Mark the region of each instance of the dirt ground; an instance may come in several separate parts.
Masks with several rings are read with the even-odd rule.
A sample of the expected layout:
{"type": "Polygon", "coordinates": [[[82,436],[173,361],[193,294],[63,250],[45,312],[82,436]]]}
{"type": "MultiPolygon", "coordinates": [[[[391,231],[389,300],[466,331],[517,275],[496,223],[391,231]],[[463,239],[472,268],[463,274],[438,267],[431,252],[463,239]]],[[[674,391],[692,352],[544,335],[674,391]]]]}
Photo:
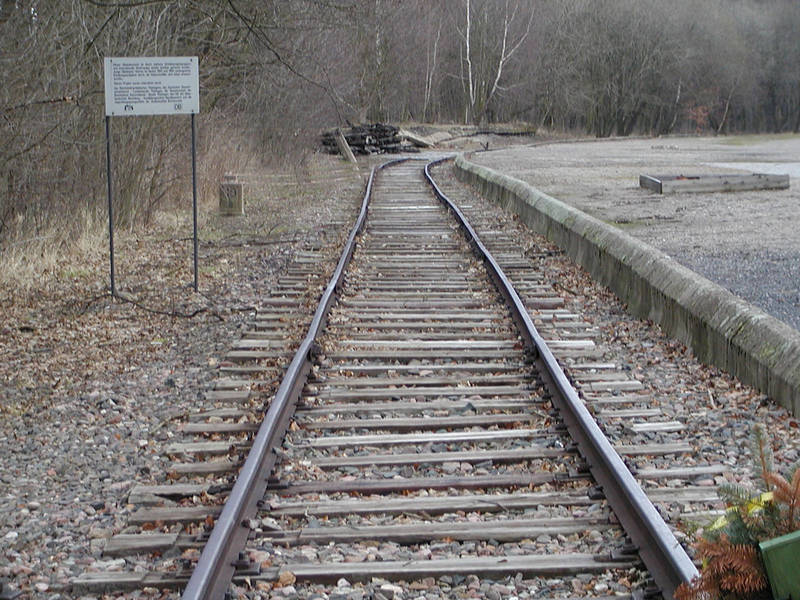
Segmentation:
{"type": "Polygon", "coordinates": [[[473,154],[475,161],[526,181],[545,192],[623,230],[663,251],[685,265],[800,330],[800,140],[800,136],[775,135],[771,136],[681,137],[548,143],[517,146],[473,154]],[[787,173],[791,178],[791,189],[724,193],[688,193],[660,195],[639,187],[639,174],[664,175],[698,175],[733,172],[787,173]]]}
{"type": "MultiPolygon", "coordinates": [[[[248,197],[245,216],[223,217],[214,204],[201,206],[199,293],[192,293],[191,212],[183,208],[161,212],[146,230],[119,232],[116,241],[117,290],[122,298],[113,301],[108,294],[108,258],[105,243],[62,254],[47,268],[40,269],[21,282],[0,279],[0,598],[21,591],[24,598],[62,600],[72,597],[69,581],[105,559],[100,552],[105,539],[128,526],[127,492],[134,483],[166,482],[163,448],[173,436],[182,416],[199,409],[216,373],[215,367],[263,304],[279,275],[298,252],[311,247],[338,250],[359,206],[364,184],[363,175],[333,157],[321,157],[295,173],[263,169],[243,175],[248,197]]],[[[292,336],[306,334],[300,325],[292,336]]]]}

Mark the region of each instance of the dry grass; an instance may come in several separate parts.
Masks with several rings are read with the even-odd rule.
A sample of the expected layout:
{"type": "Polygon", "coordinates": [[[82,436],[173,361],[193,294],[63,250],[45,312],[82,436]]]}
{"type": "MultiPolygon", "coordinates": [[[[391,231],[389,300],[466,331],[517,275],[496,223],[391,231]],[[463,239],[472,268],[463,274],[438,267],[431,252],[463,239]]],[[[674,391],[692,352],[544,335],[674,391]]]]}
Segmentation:
{"type": "MultiPolygon", "coordinates": [[[[107,199],[101,196],[78,208],[65,206],[63,214],[49,220],[35,232],[26,231],[26,224],[20,218],[0,241],[0,289],[4,294],[29,293],[65,272],[86,271],[88,267],[108,260],[108,236],[107,199]]],[[[208,214],[216,209],[218,183],[224,173],[261,169],[264,163],[251,143],[244,139],[227,123],[215,115],[210,115],[203,122],[199,130],[198,183],[200,226],[206,225],[208,214]]],[[[192,199],[189,155],[186,153],[184,164],[179,166],[185,173],[161,175],[163,179],[176,181],[146,219],[139,219],[125,226],[115,227],[115,243],[122,248],[131,240],[158,230],[163,237],[186,233],[187,225],[191,234],[191,207],[192,199]]],[[[147,203],[148,190],[143,190],[141,204],[147,203]]],[[[105,172],[96,176],[105,178],[105,172]]]]}
{"type": "MultiPolygon", "coordinates": [[[[33,241],[12,253],[4,254],[0,282],[0,366],[0,413],[17,414],[39,409],[58,397],[81,393],[91,381],[126,372],[128,365],[150,360],[164,348],[152,340],[173,339],[188,328],[221,326],[231,319],[231,312],[255,306],[268,291],[278,272],[305,238],[316,237],[318,228],[330,222],[334,205],[358,206],[362,186],[360,177],[330,157],[320,157],[320,162],[307,167],[307,179],[298,179],[294,172],[251,169],[251,199],[244,217],[221,217],[211,199],[206,199],[201,212],[200,294],[192,293],[191,206],[172,206],[156,212],[149,226],[120,231],[116,239],[117,290],[132,302],[112,301],[109,296],[108,244],[103,222],[91,227],[68,247],[58,248],[48,245],[47,240],[33,241]]],[[[339,244],[337,240],[324,237],[325,242],[339,244]]]]}

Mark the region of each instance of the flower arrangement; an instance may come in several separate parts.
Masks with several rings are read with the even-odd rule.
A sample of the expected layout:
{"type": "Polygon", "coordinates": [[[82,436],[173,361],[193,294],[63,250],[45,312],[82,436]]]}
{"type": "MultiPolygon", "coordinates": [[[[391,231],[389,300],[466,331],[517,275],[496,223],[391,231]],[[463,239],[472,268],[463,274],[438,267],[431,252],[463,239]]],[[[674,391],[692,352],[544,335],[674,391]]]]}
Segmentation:
{"type": "Polygon", "coordinates": [[[796,464],[786,476],[774,472],[774,456],[763,424],[756,424],[753,429],[750,442],[755,476],[762,489],[756,490],[734,483],[722,484],[718,493],[728,507],[725,514],[704,530],[696,545],[697,555],[702,561],[700,576],[678,588],[675,595],[678,600],[734,600],[771,598],[770,588],[759,546],[761,542],[800,530],[800,463],[796,464]]]}

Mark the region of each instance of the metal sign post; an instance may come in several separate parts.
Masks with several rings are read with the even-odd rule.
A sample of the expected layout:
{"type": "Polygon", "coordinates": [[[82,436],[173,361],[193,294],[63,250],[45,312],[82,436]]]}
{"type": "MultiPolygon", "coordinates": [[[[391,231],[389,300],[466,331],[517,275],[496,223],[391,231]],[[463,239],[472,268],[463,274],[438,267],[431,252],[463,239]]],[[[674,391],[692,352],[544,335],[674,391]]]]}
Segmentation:
{"type": "Polygon", "coordinates": [[[194,276],[194,291],[198,292],[198,218],[197,195],[196,172],[196,139],[195,114],[191,113],[191,142],[192,164],[192,180],[193,202],[193,254],[194,276]]]}
{"type": "Polygon", "coordinates": [[[110,116],[106,116],[105,121],[107,161],[106,160],[107,174],[108,210],[109,218],[109,243],[110,265],[110,284],[112,297],[116,297],[114,254],[114,231],[113,227],[112,178],[111,144],[110,145],[111,133],[111,120],[110,116]]]}
{"type": "Polygon", "coordinates": [[[167,114],[191,114],[193,215],[193,258],[194,274],[193,289],[198,292],[198,227],[196,171],[196,143],[195,114],[199,113],[199,70],[197,57],[125,57],[121,58],[104,58],[104,65],[107,167],[109,222],[111,295],[117,297],[114,264],[112,184],[111,139],[110,117],[115,116],[133,116],[167,114]]]}

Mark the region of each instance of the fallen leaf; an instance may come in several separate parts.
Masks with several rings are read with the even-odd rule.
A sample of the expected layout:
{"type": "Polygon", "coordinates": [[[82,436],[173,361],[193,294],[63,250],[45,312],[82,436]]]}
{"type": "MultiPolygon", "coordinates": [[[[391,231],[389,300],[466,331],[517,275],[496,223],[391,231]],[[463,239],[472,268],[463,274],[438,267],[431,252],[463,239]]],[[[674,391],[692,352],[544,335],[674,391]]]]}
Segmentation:
{"type": "Polygon", "coordinates": [[[293,572],[286,570],[288,571],[281,571],[278,576],[277,585],[281,587],[291,585],[296,582],[296,577],[293,572]]]}

